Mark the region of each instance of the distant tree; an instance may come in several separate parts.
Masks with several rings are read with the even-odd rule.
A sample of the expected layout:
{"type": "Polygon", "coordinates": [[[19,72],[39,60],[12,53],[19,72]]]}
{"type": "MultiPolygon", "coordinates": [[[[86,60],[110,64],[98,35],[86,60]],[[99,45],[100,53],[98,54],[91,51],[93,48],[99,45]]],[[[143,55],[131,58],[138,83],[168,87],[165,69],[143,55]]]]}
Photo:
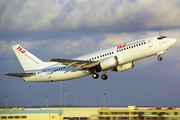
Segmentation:
{"type": "Polygon", "coordinates": [[[141,119],[142,118],[142,114],[140,112],[138,115],[138,119],[141,119]]]}
{"type": "Polygon", "coordinates": [[[160,120],[163,115],[162,112],[158,112],[160,113],[157,113],[158,119],[159,120],[160,120]]]}

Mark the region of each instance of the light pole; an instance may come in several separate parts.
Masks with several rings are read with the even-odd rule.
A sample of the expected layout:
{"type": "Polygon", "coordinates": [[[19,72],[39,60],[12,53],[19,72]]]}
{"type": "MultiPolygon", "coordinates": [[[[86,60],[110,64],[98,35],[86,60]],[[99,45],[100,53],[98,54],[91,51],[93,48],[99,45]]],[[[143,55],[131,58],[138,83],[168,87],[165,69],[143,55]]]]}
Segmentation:
{"type": "Polygon", "coordinates": [[[60,81],[60,120],[62,119],[62,91],[63,93],[62,88],[63,90],[62,86],[63,88],[62,81],[60,81]]]}
{"type": "Polygon", "coordinates": [[[105,108],[106,97],[106,93],[103,94],[104,98],[103,96],[104,100],[103,98],[103,104],[105,108]]]}
{"type": "Polygon", "coordinates": [[[76,93],[76,107],[78,107],[78,93],[76,93]]]}
{"type": "Polygon", "coordinates": [[[8,104],[8,96],[6,94],[5,99],[5,107],[7,110],[8,104]]]}
{"type": "Polygon", "coordinates": [[[66,107],[66,96],[67,90],[62,91],[64,92],[64,107],[66,107]]]}
{"type": "Polygon", "coordinates": [[[46,108],[48,108],[48,96],[46,96],[46,108]]]}

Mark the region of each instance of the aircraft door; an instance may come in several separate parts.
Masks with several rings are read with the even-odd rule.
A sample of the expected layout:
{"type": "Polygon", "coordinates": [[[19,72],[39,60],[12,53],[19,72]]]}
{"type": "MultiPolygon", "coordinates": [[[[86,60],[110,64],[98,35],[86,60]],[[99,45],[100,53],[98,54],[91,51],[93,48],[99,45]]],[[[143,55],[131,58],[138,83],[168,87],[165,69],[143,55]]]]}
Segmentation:
{"type": "Polygon", "coordinates": [[[47,71],[47,76],[49,79],[53,76],[51,76],[51,71],[50,71],[48,73],[47,71]]]}
{"type": "Polygon", "coordinates": [[[153,46],[152,39],[150,37],[147,41],[149,47],[152,47],[153,46]]]}

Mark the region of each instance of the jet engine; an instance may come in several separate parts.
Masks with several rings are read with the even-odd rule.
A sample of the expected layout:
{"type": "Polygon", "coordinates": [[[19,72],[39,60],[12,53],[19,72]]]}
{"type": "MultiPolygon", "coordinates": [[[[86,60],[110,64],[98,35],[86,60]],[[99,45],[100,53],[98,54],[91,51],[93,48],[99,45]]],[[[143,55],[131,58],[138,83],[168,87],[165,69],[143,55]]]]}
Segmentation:
{"type": "Polygon", "coordinates": [[[100,62],[100,66],[102,70],[107,70],[112,68],[118,65],[119,64],[117,56],[113,56],[108,58],[107,58],[103,60],[100,62]]]}
{"type": "Polygon", "coordinates": [[[134,62],[132,62],[122,65],[120,65],[116,67],[117,71],[120,72],[130,69],[134,67],[134,62]]]}

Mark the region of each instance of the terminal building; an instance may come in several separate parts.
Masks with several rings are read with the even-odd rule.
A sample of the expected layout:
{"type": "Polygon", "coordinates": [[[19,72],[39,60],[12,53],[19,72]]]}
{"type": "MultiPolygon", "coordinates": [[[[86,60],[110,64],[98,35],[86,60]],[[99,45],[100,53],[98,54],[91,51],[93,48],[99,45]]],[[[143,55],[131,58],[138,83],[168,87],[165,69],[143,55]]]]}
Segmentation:
{"type": "Polygon", "coordinates": [[[141,107],[129,106],[127,107],[84,107],[64,108],[20,108],[4,109],[0,109],[0,120],[180,120],[180,108],[164,107],[141,107]]]}

